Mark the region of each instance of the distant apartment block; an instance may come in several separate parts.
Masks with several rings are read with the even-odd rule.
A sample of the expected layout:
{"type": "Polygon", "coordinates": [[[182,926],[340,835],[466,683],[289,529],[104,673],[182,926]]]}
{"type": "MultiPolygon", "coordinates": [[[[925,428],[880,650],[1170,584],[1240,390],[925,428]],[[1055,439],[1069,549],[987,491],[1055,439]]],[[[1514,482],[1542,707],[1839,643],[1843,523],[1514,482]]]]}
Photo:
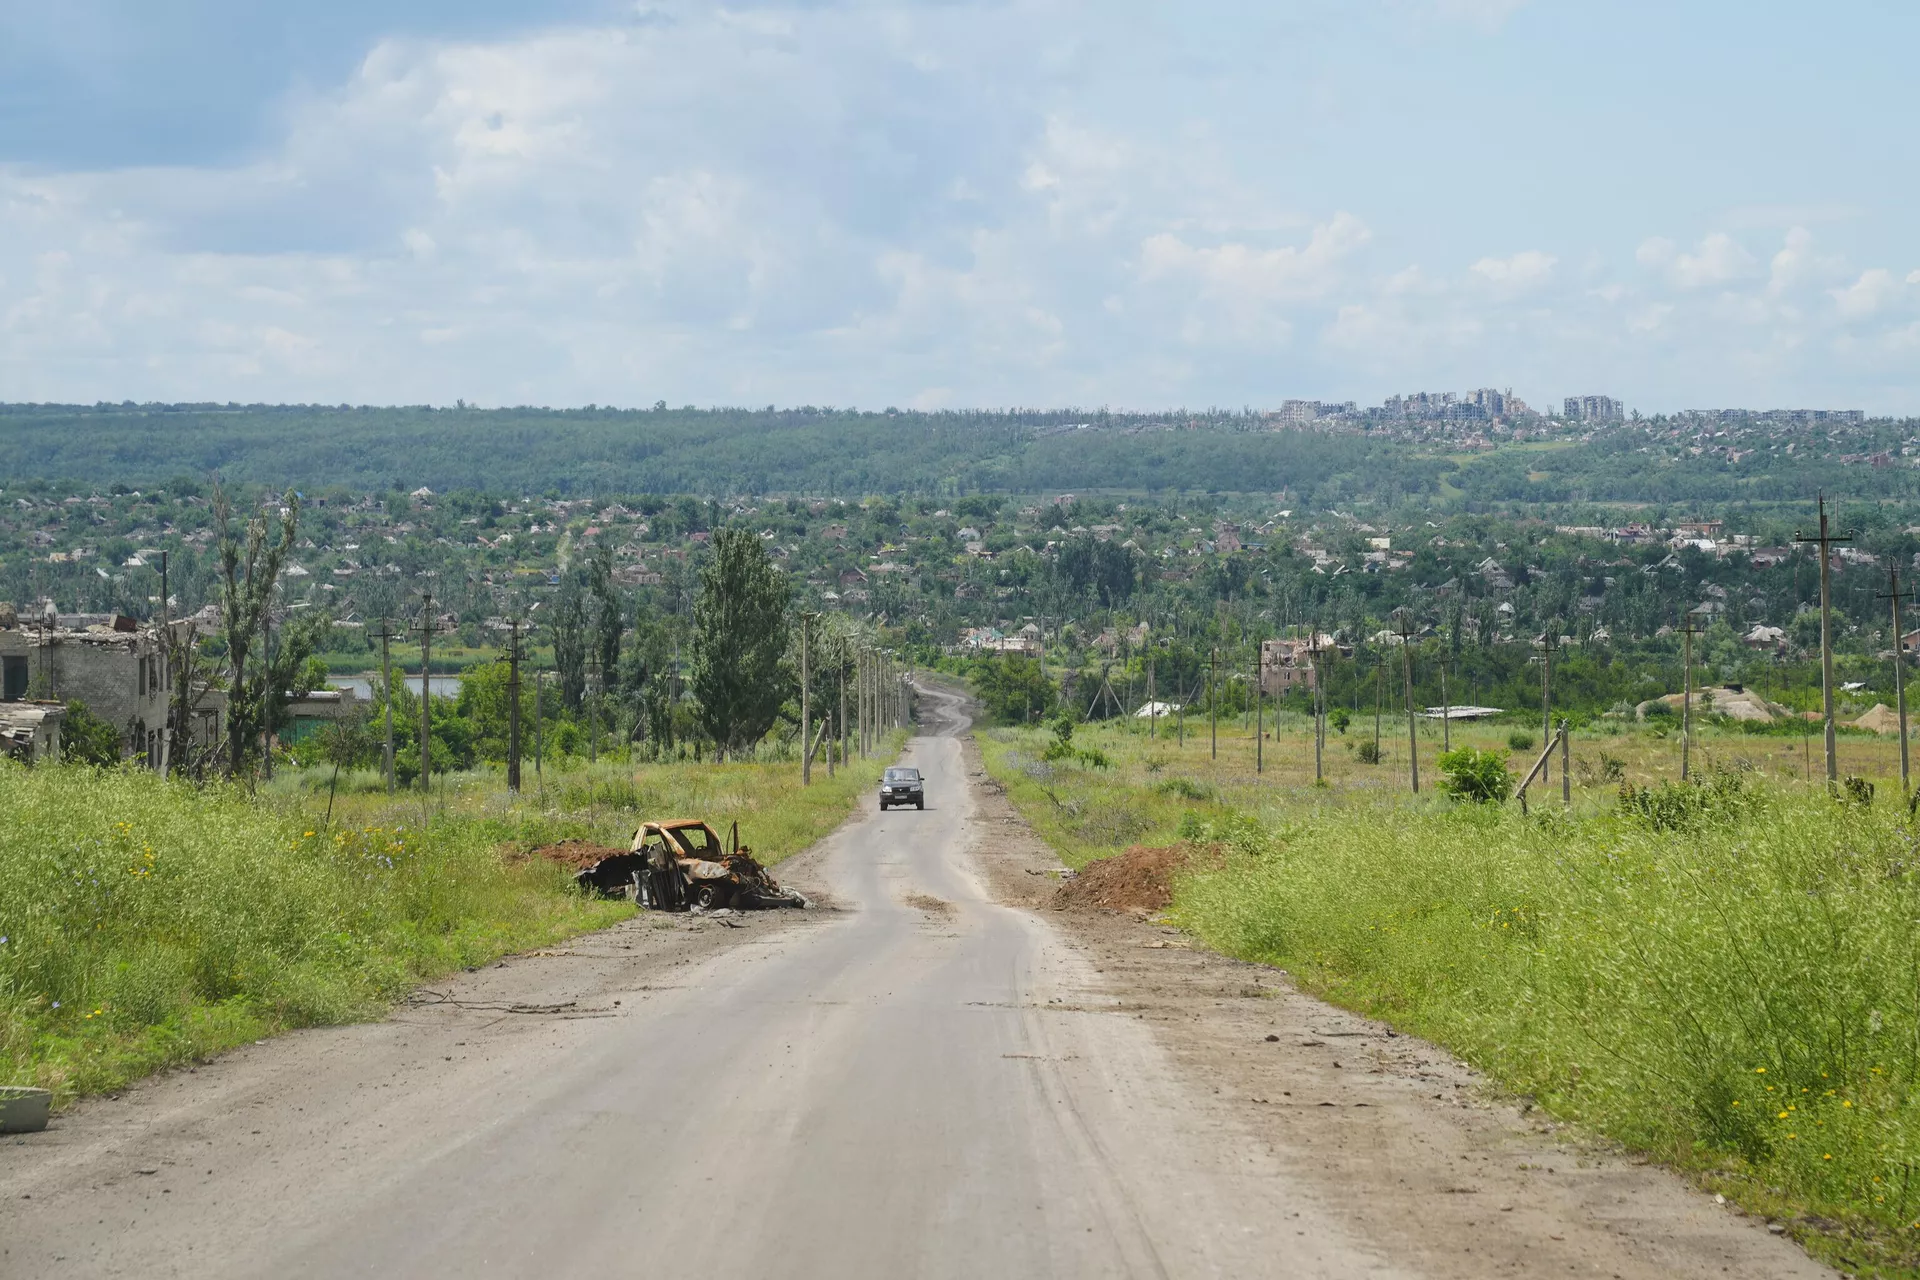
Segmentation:
{"type": "Polygon", "coordinates": [[[1789,427],[1807,427],[1837,425],[1860,425],[1866,420],[1866,413],[1861,410],[1816,409],[1783,409],[1767,410],[1722,409],[1718,410],[1687,410],[1675,415],[1680,420],[1692,423],[1714,425],[1746,423],[1761,425],[1789,427]]]}
{"type": "Polygon", "coordinates": [[[1290,399],[1283,402],[1280,408],[1267,416],[1272,420],[1285,425],[1306,425],[1323,419],[1351,415],[1356,412],[1356,403],[1352,401],[1342,402],[1323,402],[1315,400],[1290,399]]]}
{"type": "Polygon", "coordinates": [[[1625,420],[1624,406],[1621,401],[1608,396],[1571,396],[1564,399],[1564,416],[1571,421],[1595,423],[1615,423],[1625,420]]]}

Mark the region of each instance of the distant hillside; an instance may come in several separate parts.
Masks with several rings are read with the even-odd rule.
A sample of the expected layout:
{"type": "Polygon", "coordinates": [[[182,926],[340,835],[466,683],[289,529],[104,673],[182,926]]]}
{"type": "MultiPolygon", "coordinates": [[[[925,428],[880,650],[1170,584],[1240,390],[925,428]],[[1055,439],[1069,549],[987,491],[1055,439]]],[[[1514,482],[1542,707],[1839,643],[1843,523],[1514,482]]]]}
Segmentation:
{"type": "Polygon", "coordinates": [[[1258,419],[1223,414],[1179,421],[1062,414],[933,414],[821,410],[502,410],[299,406],[0,406],[0,479],[66,479],[98,484],[157,484],[181,475],[304,487],[479,489],[495,492],[926,494],[1094,489],[1293,493],[1336,500],[1365,490],[1387,496],[1439,493],[1438,477],[1452,465],[1354,435],[1264,431],[1258,419]]]}

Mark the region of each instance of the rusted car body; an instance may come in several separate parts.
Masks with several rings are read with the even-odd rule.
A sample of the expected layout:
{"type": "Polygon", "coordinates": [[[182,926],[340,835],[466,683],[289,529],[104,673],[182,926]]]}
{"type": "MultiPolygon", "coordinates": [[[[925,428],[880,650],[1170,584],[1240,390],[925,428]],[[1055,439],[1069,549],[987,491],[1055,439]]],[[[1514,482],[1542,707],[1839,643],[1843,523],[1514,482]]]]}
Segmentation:
{"type": "Polygon", "coordinates": [[[659,910],[705,910],[808,906],[805,897],[778,884],[738,841],[738,824],[733,826],[728,847],[707,823],[694,818],[642,823],[636,831],[629,853],[610,857],[578,873],[576,878],[582,887],[609,894],[631,894],[641,906],[659,910]]]}

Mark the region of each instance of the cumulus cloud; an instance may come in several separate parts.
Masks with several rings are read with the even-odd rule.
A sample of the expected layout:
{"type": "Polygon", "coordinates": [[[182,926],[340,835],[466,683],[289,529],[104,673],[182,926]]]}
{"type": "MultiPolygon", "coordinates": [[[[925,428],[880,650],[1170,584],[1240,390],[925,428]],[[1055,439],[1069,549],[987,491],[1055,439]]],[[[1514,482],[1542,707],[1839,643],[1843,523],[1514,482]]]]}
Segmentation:
{"type": "Polygon", "coordinates": [[[1504,258],[1484,257],[1472,265],[1471,271],[1487,282],[1501,289],[1517,293],[1537,288],[1551,282],[1558,260],[1555,256],[1538,250],[1529,250],[1504,258]]]}
{"type": "MultiPolygon", "coordinates": [[[[1133,109],[1136,66],[1120,69],[1105,96],[1086,89],[1117,46],[1123,18],[1058,0],[1008,0],[994,5],[788,6],[724,10],[684,3],[646,22],[553,28],[483,41],[382,40],[345,79],[283,103],[281,129],[243,159],[159,168],[0,168],[0,398],[177,398],[477,402],[956,404],[1255,402],[1321,387],[1328,394],[1546,380],[1616,388],[1665,362],[1693,371],[1804,370],[1840,351],[1869,377],[1904,377],[1912,298],[1890,269],[1848,259],[1797,224],[1782,232],[1724,220],[1641,241],[1634,255],[1519,233],[1480,256],[1410,249],[1391,229],[1393,209],[1363,204],[1338,181],[1301,179],[1202,113],[1133,109]]],[[[1453,18],[1500,21],[1516,5],[1416,2],[1453,18]]]]}

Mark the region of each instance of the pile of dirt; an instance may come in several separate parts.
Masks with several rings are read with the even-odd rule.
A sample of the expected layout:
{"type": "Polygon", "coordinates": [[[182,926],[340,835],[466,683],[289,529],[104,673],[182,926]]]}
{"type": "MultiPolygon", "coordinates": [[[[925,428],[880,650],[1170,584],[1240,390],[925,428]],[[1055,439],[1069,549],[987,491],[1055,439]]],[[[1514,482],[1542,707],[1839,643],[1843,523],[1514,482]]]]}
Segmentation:
{"type": "Polygon", "coordinates": [[[1871,709],[1852,722],[1855,727],[1882,734],[1899,735],[1900,725],[1898,714],[1883,703],[1876,703],[1871,709]]]}
{"type": "Polygon", "coordinates": [[[541,858],[558,863],[576,872],[592,867],[606,858],[626,854],[628,849],[597,845],[583,840],[572,839],[535,848],[520,856],[528,860],[541,858]]]}
{"type": "Polygon", "coordinates": [[[1054,892],[1052,904],[1056,909],[1095,908],[1140,914],[1162,910],[1171,903],[1173,875],[1183,868],[1194,851],[1191,845],[1183,843],[1160,847],[1135,845],[1119,855],[1090,862],[1054,892]]]}

